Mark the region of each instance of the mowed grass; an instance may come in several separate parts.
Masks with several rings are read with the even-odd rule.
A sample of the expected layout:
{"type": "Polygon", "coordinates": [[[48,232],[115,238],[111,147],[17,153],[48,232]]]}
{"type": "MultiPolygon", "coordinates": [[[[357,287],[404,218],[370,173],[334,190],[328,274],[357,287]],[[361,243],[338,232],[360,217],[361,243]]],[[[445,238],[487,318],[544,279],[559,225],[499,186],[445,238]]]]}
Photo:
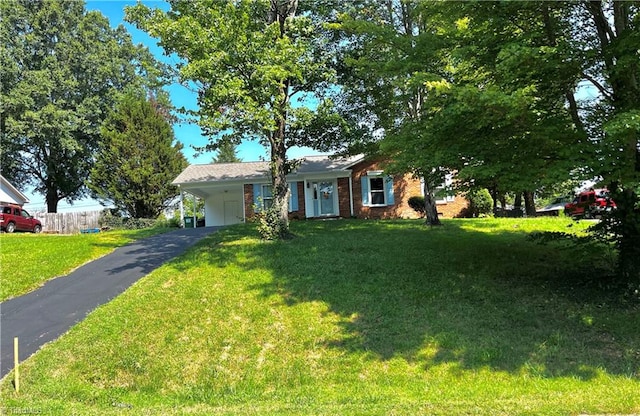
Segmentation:
{"type": "Polygon", "coordinates": [[[527,239],[528,232],[547,230],[581,230],[585,226],[562,219],[447,220],[442,228],[428,228],[416,221],[323,221],[291,223],[297,238],[282,242],[260,242],[252,225],[234,226],[212,235],[180,257],[153,272],[110,303],[96,310],[59,340],[48,345],[21,366],[21,391],[16,394],[9,375],[2,381],[1,398],[5,409],[30,409],[53,415],[396,415],[632,414],[640,412],[640,325],[638,308],[581,284],[578,277],[595,272],[609,261],[590,252],[538,245],[527,239]]]}
{"type": "Polygon", "coordinates": [[[89,234],[59,235],[18,233],[10,234],[0,233],[0,301],[24,294],[37,288],[52,278],[64,275],[89,261],[93,260],[137,239],[166,231],[169,229],[157,228],[141,230],[123,230],[89,234]]]}

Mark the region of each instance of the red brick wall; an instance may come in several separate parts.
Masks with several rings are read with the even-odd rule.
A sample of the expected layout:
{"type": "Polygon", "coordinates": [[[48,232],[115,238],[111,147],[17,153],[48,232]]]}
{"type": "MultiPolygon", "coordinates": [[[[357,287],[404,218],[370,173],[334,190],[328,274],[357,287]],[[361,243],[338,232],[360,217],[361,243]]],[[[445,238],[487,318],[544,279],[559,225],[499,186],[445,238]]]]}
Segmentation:
{"type": "Polygon", "coordinates": [[[304,182],[302,181],[294,183],[297,187],[297,193],[298,209],[297,211],[293,211],[289,213],[289,218],[294,219],[305,219],[305,207],[304,182]]]}
{"type": "MultiPolygon", "coordinates": [[[[253,184],[244,184],[244,194],[245,216],[247,220],[251,219],[255,214],[253,207],[254,201],[253,188],[253,184]]],[[[298,192],[298,210],[290,212],[289,215],[290,218],[294,218],[301,219],[305,218],[305,209],[304,186],[304,182],[295,182],[298,192]]]]}
{"type": "Polygon", "coordinates": [[[349,190],[349,178],[338,178],[337,182],[338,184],[338,198],[339,212],[339,216],[345,218],[351,218],[350,188],[349,190]]]}
{"type": "Polygon", "coordinates": [[[393,181],[394,197],[395,205],[382,207],[373,207],[363,206],[362,201],[362,180],[367,180],[367,171],[376,170],[383,170],[382,165],[378,162],[369,162],[365,161],[356,165],[352,168],[354,201],[354,215],[359,218],[371,218],[375,219],[394,218],[417,218],[415,211],[408,206],[408,197],[420,194],[421,185],[419,180],[415,180],[409,175],[398,175],[394,176],[393,181]]]}
{"type": "Polygon", "coordinates": [[[255,214],[253,207],[253,202],[254,198],[253,191],[253,184],[244,184],[244,197],[245,215],[245,219],[247,220],[252,219],[255,214]]]}
{"type": "MultiPolygon", "coordinates": [[[[367,171],[376,170],[383,170],[383,165],[379,162],[372,162],[364,161],[352,167],[354,202],[354,215],[359,218],[373,218],[377,219],[392,218],[419,218],[419,216],[408,204],[409,197],[422,195],[422,186],[420,180],[413,177],[411,174],[399,175],[394,176],[393,180],[394,196],[395,205],[383,207],[371,207],[363,206],[362,201],[362,188],[361,181],[366,179],[367,171]]],[[[458,216],[461,210],[467,206],[467,202],[464,197],[457,195],[452,202],[438,204],[438,212],[445,218],[452,218],[458,216]]]]}
{"type": "Polygon", "coordinates": [[[454,218],[459,217],[462,211],[468,206],[468,202],[466,198],[462,195],[456,195],[453,201],[441,204],[437,204],[437,209],[443,218],[454,218]]]}
{"type": "MultiPolygon", "coordinates": [[[[393,182],[395,206],[381,207],[367,207],[362,205],[362,190],[361,179],[366,179],[367,171],[384,169],[380,162],[369,162],[365,161],[355,165],[352,169],[353,215],[358,218],[386,219],[391,218],[419,218],[418,214],[408,205],[408,199],[412,196],[420,196],[422,192],[422,187],[419,179],[415,179],[409,174],[394,176],[393,182]]],[[[351,207],[349,183],[349,178],[338,178],[339,216],[345,218],[351,217],[351,207]]],[[[463,196],[457,195],[453,201],[436,205],[442,218],[452,218],[458,216],[468,203],[463,196]]],[[[304,181],[296,182],[298,191],[298,210],[289,213],[289,217],[293,219],[305,219],[305,196],[304,181]]],[[[255,215],[253,208],[253,184],[244,184],[244,198],[246,218],[250,219],[255,215]]]]}

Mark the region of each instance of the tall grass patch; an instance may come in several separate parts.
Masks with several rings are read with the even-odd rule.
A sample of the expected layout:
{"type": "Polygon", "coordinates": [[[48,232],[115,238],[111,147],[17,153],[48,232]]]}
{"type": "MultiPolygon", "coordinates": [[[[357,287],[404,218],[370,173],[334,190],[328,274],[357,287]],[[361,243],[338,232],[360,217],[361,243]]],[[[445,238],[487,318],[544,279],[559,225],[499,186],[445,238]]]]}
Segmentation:
{"type": "Polygon", "coordinates": [[[292,222],[293,240],[262,242],[250,225],[233,226],[204,240],[188,252],[144,278],[111,303],[100,308],[56,342],[47,346],[24,364],[21,394],[15,394],[7,378],[2,385],[2,398],[8,407],[34,407],[53,414],[321,414],[559,414],[640,412],[640,336],[637,330],[638,308],[614,303],[615,298],[597,289],[575,291],[576,282],[566,283],[563,276],[585,272],[584,264],[576,262],[576,253],[553,245],[541,246],[526,239],[529,232],[583,227],[566,220],[487,219],[446,221],[444,227],[428,228],[416,221],[338,221],[292,222]]]}

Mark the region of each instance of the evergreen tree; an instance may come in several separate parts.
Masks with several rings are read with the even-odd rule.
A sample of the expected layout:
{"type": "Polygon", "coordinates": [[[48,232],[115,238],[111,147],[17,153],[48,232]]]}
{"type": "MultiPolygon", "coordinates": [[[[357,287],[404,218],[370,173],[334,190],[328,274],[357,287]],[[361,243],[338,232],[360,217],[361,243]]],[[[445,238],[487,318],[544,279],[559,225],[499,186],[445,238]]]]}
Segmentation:
{"type": "Polygon", "coordinates": [[[212,163],[236,163],[243,161],[236,155],[236,146],[233,142],[225,141],[218,145],[217,155],[212,158],[212,163]]]}
{"type": "Polygon", "coordinates": [[[178,193],[177,187],[171,185],[172,180],[187,166],[187,161],[181,151],[182,143],[175,143],[172,127],[167,118],[168,110],[166,97],[160,95],[161,100],[152,96],[148,99],[139,92],[129,91],[123,94],[102,128],[102,142],[90,175],[89,186],[96,198],[113,203],[120,210],[135,218],[156,218],[170,203],[178,193]]]}

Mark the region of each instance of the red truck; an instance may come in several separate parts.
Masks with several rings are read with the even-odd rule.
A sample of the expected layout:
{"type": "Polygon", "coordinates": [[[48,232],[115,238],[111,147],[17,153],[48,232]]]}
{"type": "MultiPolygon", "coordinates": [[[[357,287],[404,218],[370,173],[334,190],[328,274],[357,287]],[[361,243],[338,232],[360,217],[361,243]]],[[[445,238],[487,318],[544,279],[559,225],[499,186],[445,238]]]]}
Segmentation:
{"type": "Polygon", "coordinates": [[[616,208],[616,205],[609,195],[609,192],[605,189],[590,189],[590,190],[579,193],[574,199],[573,201],[565,205],[564,211],[565,215],[577,218],[583,217],[586,218],[596,218],[602,216],[603,213],[608,212],[616,208]]]}

